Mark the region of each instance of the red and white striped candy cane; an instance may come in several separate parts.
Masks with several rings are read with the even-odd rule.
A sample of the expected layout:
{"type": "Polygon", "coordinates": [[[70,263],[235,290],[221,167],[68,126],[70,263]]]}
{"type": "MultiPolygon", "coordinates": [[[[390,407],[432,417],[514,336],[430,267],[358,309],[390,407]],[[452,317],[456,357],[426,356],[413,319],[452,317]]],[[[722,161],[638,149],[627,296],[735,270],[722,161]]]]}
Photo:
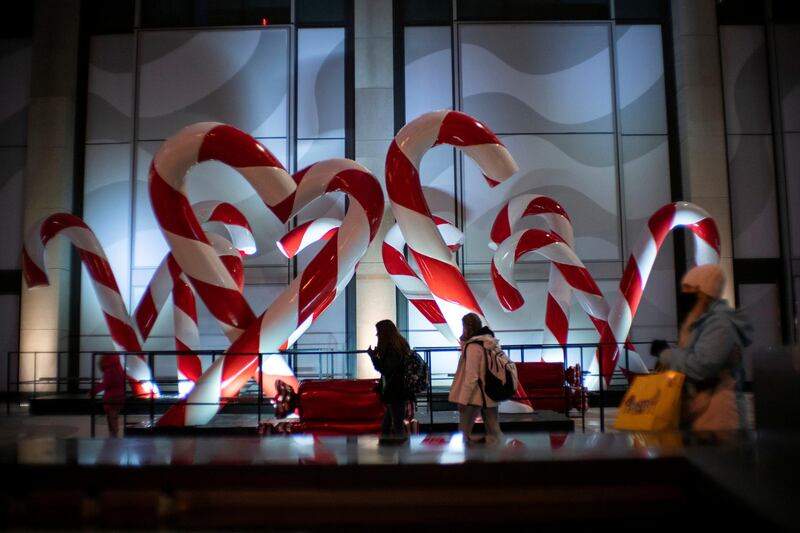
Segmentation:
{"type": "Polygon", "coordinates": [[[406,125],[400,130],[391,144],[386,159],[386,185],[395,218],[428,287],[452,331],[460,331],[462,315],[472,311],[483,317],[483,312],[439,232],[423,193],[419,173],[421,159],[430,148],[442,143],[459,147],[478,164],[490,186],[495,186],[517,171],[517,166],[508,151],[487,127],[472,117],[458,111],[438,111],[424,114],[406,125]]]}
{"type": "MultiPolygon", "coordinates": [[[[23,252],[23,272],[28,288],[32,288],[49,284],[46,267],[46,259],[45,248],[49,241],[58,235],[68,238],[77,249],[91,280],[113,342],[118,351],[141,352],[142,346],[121,295],[113,272],[104,252],[94,233],[79,217],[66,213],[58,213],[46,217],[31,227],[26,234],[23,252]]],[[[146,361],[139,355],[131,355],[124,358],[126,373],[134,394],[142,396],[158,396],[159,392],[146,361]]]]}
{"type": "MultiPolygon", "coordinates": [[[[451,331],[427,287],[413,270],[406,260],[403,251],[406,243],[396,223],[387,233],[383,243],[382,252],[384,265],[398,288],[411,303],[450,341],[457,344],[457,339],[451,331]]],[[[291,258],[311,244],[320,240],[329,240],[338,229],[341,221],[331,218],[320,218],[303,224],[292,230],[278,241],[278,246],[287,258],[291,258]]],[[[463,243],[463,234],[454,226],[440,217],[434,215],[437,227],[451,250],[456,251],[463,243]]]]}
{"type": "MultiPolygon", "coordinates": [[[[195,298],[191,288],[185,276],[181,276],[175,281],[172,294],[174,306],[173,316],[175,347],[176,351],[192,351],[199,348],[200,342],[195,298]]],[[[202,373],[202,364],[197,354],[178,354],[176,358],[179,397],[184,397],[189,393],[202,373]]]]}
{"type": "MultiPolygon", "coordinates": [[[[297,173],[297,190],[284,198],[287,208],[279,214],[284,222],[314,200],[328,193],[343,192],[350,198],[349,206],[341,226],[309,264],[305,270],[242,335],[200,378],[187,398],[168,410],[159,421],[159,425],[193,425],[207,423],[218,410],[220,402],[236,393],[252,374],[258,363],[258,357],[254,353],[273,352],[283,345],[291,345],[335,299],[351,279],[356,267],[376,233],[383,215],[383,196],[380,185],[372,174],[355,162],[344,159],[319,162],[297,173]]],[[[270,375],[270,386],[274,387],[274,380],[291,374],[282,359],[271,355],[264,363],[265,373],[270,375]]]]}
{"type": "MultiPolygon", "coordinates": [[[[646,227],[641,233],[633,248],[619,285],[618,292],[608,318],[609,326],[608,338],[625,339],[628,335],[645,287],[659,250],[669,232],[678,227],[684,227],[690,231],[694,238],[695,264],[719,263],[720,253],[720,240],[718,228],[710,214],[699,206],[685,201],[666,204],[651,216],[646,227]]],[[[618,361],[625,363],[625,357],[620,361],[618,348],[610,356],[603,361],[603,376],[609,381],[618,361]]],[[[637,353],[629,348],[627,359],[631,359],[629,371],[637,373],[646,373],[648,370],[637,353]]]]}
{"type": "MultiPolygon", "coordinates": [[[[157,318],[173,289],[175,278],[183,273],[170,252],[162,261],[156,269],[141,298],[134,312],[134,319],[142,340],[147,339],[157,318]]],[[[244,272],[242,260],[237,249],[226,238],[213,234],[208,234],[210,242],[219,255],[220,259],[228,270],[239,290],[243,289],[244,279],[244,272]]]]}
{"type": "Polygon", "coordinates": [[[295,182],[271,153],[251,137],[233,127],[216,123],[199,123],[188,127],[165,141],[155,156],[150,168],[149,188],[152,205],[157,220],[176,260],[217,321],[226,325],[226,334],[232,342],[255,320],[253,313],[228,270],[217,256],[189,202],[185,189],[185,176],[192,166],[202,161],[218,160],[232,167],[248,180],[265,203],[282,221],[286,220],[291,210],[295,182]]]}
{"type": "MultiPolygon", "coordinates": [[[[675,202],[662,207],[650,218],[648,225],[636,243],[620,283],[618,297],[604,318],[602,314],[603,305],[598,300],[593,312],[587,309],[587,312],[600,333],[600,348],[603,352],[602,376],[608,383],[618,363],[627,365],[624,370],[635,373],[648,373],[647,367],[629,343],[627,361],[620,360],[618,339],[626,339],[658,251],[668,233],[677,226],[686,226],[695,237],[695,259],[698,264],[713,263],[719,260],[719,235],[715,222],[705,210],[687,202],[675,202]]],[[[492,268],[493,281],[502,305],[508,310],[518,309],[525,302],[513,283],[513,264],[509,265],[509,250],[519,249],[520,256],[531,246],[520,244],[520,234],[515,234],[516,243],[511,237],[498,248],[492,268]]],[[[598,387],[598,362],[595,358],[590,366],[587,386],[592,389],[598,387]]],[[[575,290],[575,283],[566,273],[573,270],[559,263],[558,268],[575,290]]],[[[591,276],[583,268],[574,280],[581,281],[591,276]]]]}
{"type": "MultiPolygon", "coordinates": [[[[491,264],[491,275],[494,287],[501,304],[505,309],[512,311],[520,308],[524,303],[524,299],[516,284],[514,274],[515,264],[527,253],[536,252],[552,262],[572,289],[580,305],[589,316],[602,339],[607,338],[610,330],[607,321],[609,307],[599,288],[590,274],[573,250],[560,236],[537,229],[530,229],[516,232],[502,242],[495,253],[491,264]]],[[[597,375],[598,369],[595,361],[593,376],[597,375]]]]}
{"type": "MultiPolygon", "coordinates": [[[[205,201],[193,204],[192,208],[201,222],[205,222],[206,230],[209,240],[236,283],[240,293],[244,288],[244,267],[242,256],[253,255],[257,250],[252,230],[245,216],[234,206],[226,202],[205,201]],[[214,222],[220,223],[225,229],[229,239],[211,232],[214,222]]],[[[173,299],[174,306],[173,321],[176,351],[182,352],[200,349],[200,340],[195,298],[186,276],[177,267],[177,263],[173,261],[170,266],[174,264],[178,271],[172,273],[174,282],[173,299]]],[[[202,365],[199,355],[183,353],[176,356],[176,361],[179,396],[184,397],[189,393],[202,373],[202,365]]],[[[221,324],[224,330],[227,325],[221,324]]]]}
{"type": "MultiPolygon", "coordinates": [[[[157,268],[138,304],[134,314],[135,322],[138,328],[142,342],[146,340],[170,293],[172,293],[175,307],[173,318],[176,351],[199,350],[199,335],[194,294],[180,268],[170,252],[157,268]]],[[[225,202],[207,201],[193,204],[192,208],[200,220],[207,222],[221,222],[234,243],[221,236],[207,231],[209,240],[241,292],[244,286],[244,267],[241,256],[255,254],[256,248],[251,228],[243,214],[234,206],[225,202]]],[[[177,356],[177,372],[179,391],[181,397],[190,390],[195,380],[201,373],[201,363],[198,355],[182,354],[177,356]]],[[[221,326],[225,329],[226,325],[222,322],[221,326]]]]}
{"type": "MultiPolygon", "coordinates": [[[[559,236],[571,249],[575,247],[573,228],[567,213],[559,203],[549,197],[533,194],[524,194],[513,198],[503,206],[497,216],[490,233],[490,248],[494,249],[514,232],[521,221],[528,217],[535,216],[543,219],[551,232],[559,236]]],[[[542,353],[542,361],[564,361],[566,357],[566,345],[568,341],[570,306],[572,292],[571,288],[555,265],[551,263],[548,281],[548,291],[542,344],[549,345],[560,344],[562,349],[544,349],[542,353]]]]}
{"type": "MultiPolygon", "coordinates": [[[[382,247],[382,257],[384,265],[392,280],[398,289],[443,336],[454,344],[458,344],[458,331],[452,331],[429,289],[425,283],[413,269],[406,259],[404,251],[406,244],[399,225],[395,223],[386,234],[382,247]]],[[[464,235],[459,229],[440,217],[433,215],[437,230],[451,252],[457,251],[463,244],[464,235]]]]}
{"type": "Polygon", "coordinates": [[[293,258],[310,245],[321,240],[329,241],[338,230],[341,224],[341,220],[333,218],[323,217],[302,223],[290,231],[276,242],[277,247],[287,259],[293,258]]]}
{"type": "Polygon", "coordinates": [[[228,233],[230,242],[234,244],[242,255],[249,256],[255,254],[257,249],[252,229],[243,213],[230,203],[212,200],[194,203],[192,207],[201,223],[210,223],[217,222],[223,225],[228,233]]]}

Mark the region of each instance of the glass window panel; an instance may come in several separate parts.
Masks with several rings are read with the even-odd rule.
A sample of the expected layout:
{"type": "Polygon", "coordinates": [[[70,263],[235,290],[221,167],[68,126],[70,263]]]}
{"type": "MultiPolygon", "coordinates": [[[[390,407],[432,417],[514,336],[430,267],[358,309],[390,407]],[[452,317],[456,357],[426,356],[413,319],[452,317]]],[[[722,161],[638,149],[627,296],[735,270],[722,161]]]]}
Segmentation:
{"type": "Polygon", "coordinates": [[[459,28],[463,111],[482,120],[497,133],[609,132],[614,130],[612,108],[608,24],[553,24],[464,25],[459,28]]]}
{"type": "Polygon", "coordinates": [[[132,34],[92,36],[90,39],[87,108],[86,143],[130,142],[132,138],[133,79],[135,38],[132,34]]]}
{"type": "MultiPolygon", "coordinates": [[[[625,252],[626,258],[647,228],[647,222],[654,212],[671,201],[668,141],[667,136],[623,136],[621,140],[622,160],[622,179],[624,195],[626,223],[626,235],[625,252]]],[[[674,339],[677,317],[675,297],[674,260],[674,241],[670,234],[661,246],[634,321],[631,337],[634,341],[656,338],[674,339]]]]}
{"type": "Polygon", "coordinates": [[[726,127],[728,133],[771,134],[770,103],[764,31],[763,26],[726,26],[719,26],[720,32],[721,55],[726,127]]]}
{"type": "Polygon", "coordinates": [[[780,252],[772,143],[772,137],[768,135],[728,135],[728,150],[734,254],[736,258],[755,258],[778,257],[780,252]]]}
{"type": "Polygon", "coordinates": [[[325,28],[323,29],[298,29],[297,88],[297,138],[344,138],[344,28],[325,28]]]}
{"type": "Polygon", "coordinates": [[[458,15],[460,20],[474,20],[478,21],[497,20],[593,20],[610,18],[610,8],[608,0],[575,0],[511,2],[487,2],[483,0],[457,0],[458,15]]]}
{"type": "Polygon", "coordinates": [[[27,112],[30,101],[31,81],[32,46],[30,39],[0,38],[0,45],[0,101],[0,146],[22,146],[27,144],[27,112]]]}
{"type": "Polygon", "coordinates": [[[491,189],[487,186],[475,164],[464,157],[464,202],[466,236],[465,261],[469,263],[490,263],[491,253],[488,247],[489,231],[499,209],[512,197],[525,193],[534,193],[550,196],[560,203],[568,213],[573,223],[578,256],[584,261],[599,260],[618,260],[620,256],[620,235],[614,149],[614,135],[524,135],[506,136],[501,139],[519,165],[520,170],[502,185],[491,189]]]}
{"type": "Polygon", "coordinates": [[[797,52],[800,48],[800,24],[776,24],[775,29],[778,75],[780,87],[782,110],[782,119],[784,131],[800,132],[800,63],[797,59],[797,52]]]}
{"type": "Polygon", "coordinates": [[[451,28],[447,27],[409,27],[404,30],[405,40],[405,115],[406,123],[427,112],[453,108],[452,75],[452,55],[451,28]]]}
{"type": "Polygon", "coordinates": [[[302,169],[312,164],[329,159],[345,157],[345,143],[344,139],[305,139],[297,141],[297,168],[302,169]]]}
{"type": "MultiPolygon", "coordinates": [[[[346,298],[342,293],[324,312],[299,339],[295,345],[296,349],[337,350],[343,350],[347,348],[345,327],[346,309],[346,298]]],[[[346,370],[347,364],[346,357],[342,355],[337,355],[333,367],[336,372],[342,372],[346,370]]]]}
{"type": "Polygon", "coordinates": [[[202,121],[216,121],[230,124],[257,137],[285,137],[287,133],[288,111],[288,30],[279,28],[253,30],[142,32],[141,37],[139,82],[138,137],[145,140],[164,139],[190,124],[202,121]]]}
{"type": "MultiPolygon", "coordinates": [[[[129,309],[131,209],[131,146],[127,144],[87,145],[85,153],[83,219],[94,232],[107,256],[121,293],[129,309]]],[[[82,269],[81,300],[81,333],[89,335],[107,334],[107,327],[93,288],[85,269],[82,269]]]]}
{"type": "Polygon", "coordinates": [[[0,256],[0,269],[21,269],[21,260],[22,238],[25,228],[23,228],[23,211],[24,181],[27,152],[25,146],[19,147],[0,147],[0,223],[4,229],[0,234],[0,246],[7,252],[0,256]]]}
{"type": "Polygon", "coordinates": [[[747,380],[752,380],[753,357],[766,347],[771,346],[778,346],[782,345],[781,328],[780,293],[776,284],[739,284],[738,289],[740,304],[754,328],[754,340],[752,345],[744,349],[743,358],[747,380]]]}
{"type": "Polygon", "coordinates": [[[800,210],[791,207],[800,205],[800,133],[784,133],[784,149],[786,169],[786,179],[788,191],[788,213],[790,225],[789,231],[791,242],[792,258],[800,258],[800,210]]]}
{"type": "Polygon", "coordinates": [[[667,129],[663,58],[661,43],[661,27],[656,25],[646,25],[624,26],[616,27],[616,57],[618,88],[618,104],[620,108],[622,134],[667,134],[667,129]]]}

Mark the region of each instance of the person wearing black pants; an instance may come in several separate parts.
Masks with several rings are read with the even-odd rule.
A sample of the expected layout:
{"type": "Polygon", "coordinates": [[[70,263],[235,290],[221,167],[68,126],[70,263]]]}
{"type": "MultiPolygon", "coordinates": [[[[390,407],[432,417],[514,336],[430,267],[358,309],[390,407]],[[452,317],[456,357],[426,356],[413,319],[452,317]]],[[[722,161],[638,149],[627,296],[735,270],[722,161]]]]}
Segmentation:
{"type": "Polygon", "coordinates": [[[396,326],[391,320],[381,320],[376,325],[378,343],[374,350],[371,345],[367,350],[374,367],[381,375],[378,392],[385,407],[385,412],[382,427],[382,434],[389,436],[405,436],[404,418],[406,403],[409,399],[404,389],[404,357],[411,351],[407,341],[403,338],[396,326]]]}

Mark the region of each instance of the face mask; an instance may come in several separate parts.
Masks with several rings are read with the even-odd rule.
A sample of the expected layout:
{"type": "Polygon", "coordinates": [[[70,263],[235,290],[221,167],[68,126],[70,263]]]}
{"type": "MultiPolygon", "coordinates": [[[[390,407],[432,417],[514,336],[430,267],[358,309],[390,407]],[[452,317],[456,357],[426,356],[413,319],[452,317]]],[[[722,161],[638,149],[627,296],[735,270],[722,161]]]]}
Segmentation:
{"type": "Polygon", "coordinates": [[[686,297],[686,303],[687,307],[691,309],[692,308],[697,304],[698,300],[698,293],[694,292],[696,293],[690,293],[686,294],[685,299],[686,297]]]}

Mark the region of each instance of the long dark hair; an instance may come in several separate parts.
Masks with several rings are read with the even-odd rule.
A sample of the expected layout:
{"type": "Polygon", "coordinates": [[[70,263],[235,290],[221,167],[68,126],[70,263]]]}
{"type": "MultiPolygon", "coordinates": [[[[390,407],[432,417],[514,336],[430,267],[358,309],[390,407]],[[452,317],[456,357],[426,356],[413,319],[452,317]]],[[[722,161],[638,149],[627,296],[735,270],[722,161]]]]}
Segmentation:
{"type": "Polygon", "coordinates": [[[379,357],[383,357],[388,351],[393,351],[399,355],[403,356],[411,351],[408,343],[405,338],[401,335],[395,324],[390,320],[386,319],[376,323],[377,335],[378,341],[376,351],[379,357]]]}
{"type": "Polygon", "coordinates": [[[482,322],[480,317],[475,313],[468,313],[462,317],[463,334],[460,340],[465,341],[474,336],[482,327],[482,322]]]}

